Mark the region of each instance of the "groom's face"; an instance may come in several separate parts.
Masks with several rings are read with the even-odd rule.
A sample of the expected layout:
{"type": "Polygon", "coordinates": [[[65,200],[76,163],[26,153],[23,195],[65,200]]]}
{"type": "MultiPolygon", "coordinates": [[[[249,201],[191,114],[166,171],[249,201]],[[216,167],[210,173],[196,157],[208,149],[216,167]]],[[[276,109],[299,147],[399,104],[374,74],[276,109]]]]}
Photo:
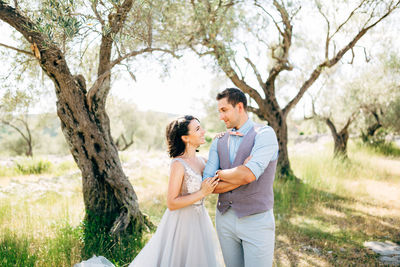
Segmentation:
{"type": "Polygon", "coordinates": [[[219,100],[218,101],[218,108],[220,120],[222,120],[225,122],[226,126],[228,129],[236,127],[238,123],[239,119],[239,111],[237,105],[235,107],[231,105],[233,104],[228,103],[227,98],[223,98],[219,100]]]}

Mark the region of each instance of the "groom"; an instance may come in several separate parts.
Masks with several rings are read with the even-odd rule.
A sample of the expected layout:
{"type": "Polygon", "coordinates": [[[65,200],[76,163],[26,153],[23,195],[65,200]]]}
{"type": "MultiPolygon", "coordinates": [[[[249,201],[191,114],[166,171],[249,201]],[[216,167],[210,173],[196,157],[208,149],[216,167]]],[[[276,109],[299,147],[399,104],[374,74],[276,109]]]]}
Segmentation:
{"type": "Polygon", "coordinates": [[[231,267],[255,267],[272,266],[274,250],[275,230],[275,224],[273,212],[273,185],[278,155],[278,142],[274,131],[271,127],[257,125],[249,118],[246,110],[247,106],[247,101],[243,92],[235,88],[228,88],[217,95],[218,107],[220,119],[224,121],[229,131],[222,137],[213,141],[209,154],[209,159],[204,170],[203,178],[212,177],[216,172],[221,180],[213,193],[219,193],[216,215],[216,226],[226,266],[231,267]],[[250,160],[245,160],[250,156],[250,160]]]}

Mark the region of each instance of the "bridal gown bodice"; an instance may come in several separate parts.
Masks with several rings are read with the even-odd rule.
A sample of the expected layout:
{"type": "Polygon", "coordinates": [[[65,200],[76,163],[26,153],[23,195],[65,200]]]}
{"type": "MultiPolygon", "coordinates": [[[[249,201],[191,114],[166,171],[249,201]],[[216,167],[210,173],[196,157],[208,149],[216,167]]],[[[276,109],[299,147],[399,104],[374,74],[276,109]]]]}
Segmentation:
{"type": "MultiPolygon", "coordinates": [[[[195,172],[183,159],[177,158],[172,161],[177,161],[181,162],[185,169],[184,177],[180,193],[180,196],[183,196],[194,193],[200,190],[201,188],[202,178],[201,174],[195,172]]],[[[198,205],[202,205],[204,201],[204,199],[202,199],[191,205],[197,206],[198,205]]]]}

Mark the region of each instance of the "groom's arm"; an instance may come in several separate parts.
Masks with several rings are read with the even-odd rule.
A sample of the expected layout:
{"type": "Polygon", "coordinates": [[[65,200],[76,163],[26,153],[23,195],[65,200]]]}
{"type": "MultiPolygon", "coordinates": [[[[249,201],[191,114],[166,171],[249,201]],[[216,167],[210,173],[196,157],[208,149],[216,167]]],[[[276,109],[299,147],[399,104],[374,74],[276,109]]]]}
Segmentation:
{"type": "Polygon", "coordinates": [[[279,148],[275,132],[270,126],[265,126],[258,130],[258,133],[255,138],[255,142],[253,147],[251,153],[252,158],[246,163],[237,167],[218,171],[218,175],[221,180],[228,183],[236,185],[242,185],[250,183],[257,179],[264,171],[268,165],[271,160],[275,160],[278,156],[278,152],[279,148]]]}
{"type": "Polygon", "coordinates": [[[218,194],[227,192],[232,190],[235,189],[241,185],[232,184],[227,182],[221,181],[220,181],[214,190],[213,193],[218,194]]]}
{"type": "Polygon", "coordinates": [[[241,165],[230,169],[220,170],[216,173],[218,173],[218,177],[223,181],[238,186],[247,184],[252,182],[256,180],[256,177],[250,169],[244,165],[241,165]]]}
{"type": "Polygon", "coordinates": [[[218,138],[214,139],[210,147],[208,160],[205,167],[203,171],[203,180],[209,177],[214,177],[216,172],[220,167],[219,160],[218,152],[217,151],[217,146],[218,138]]]}
{"type": "Polygon", "coordinates": [[[234,168],[222,171],[222,170],[217,171],[218,175],[218,176],[221,180],[218,184],[216,188],[214,189],[213,193],[224,193],[232,190],[242,185],[248,184],[256,179],[254,175],[251,171],[241,168],[245,166],[241,165],[241,166],[234,168]],[[244,177],[243,179],[238,180],[234,178],[235,176],[244,177]],[[226,179],[230,179],[232,181],[237,183],[227,182],[226,183],[226,179]],[[246,177],[250,177],[251,178],[246,178],[246,177]],[[229,177],[232,176],[234,177],[229,177]]]}

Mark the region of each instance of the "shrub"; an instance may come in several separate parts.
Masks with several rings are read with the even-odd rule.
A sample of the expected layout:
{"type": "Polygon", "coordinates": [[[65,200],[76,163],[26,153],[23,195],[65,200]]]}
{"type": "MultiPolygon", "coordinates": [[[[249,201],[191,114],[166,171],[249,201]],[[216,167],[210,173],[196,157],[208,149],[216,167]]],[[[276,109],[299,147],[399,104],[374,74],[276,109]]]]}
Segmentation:
{"type": "Polygon", "coordinates": [[[51,169],[52,165],[50,161],[39,159],[23,159],[21,160],[16,162],[15,165],[15,170],[16,172],[24,175],[33,174],[39,174],[47,172],[51,169]]]}

